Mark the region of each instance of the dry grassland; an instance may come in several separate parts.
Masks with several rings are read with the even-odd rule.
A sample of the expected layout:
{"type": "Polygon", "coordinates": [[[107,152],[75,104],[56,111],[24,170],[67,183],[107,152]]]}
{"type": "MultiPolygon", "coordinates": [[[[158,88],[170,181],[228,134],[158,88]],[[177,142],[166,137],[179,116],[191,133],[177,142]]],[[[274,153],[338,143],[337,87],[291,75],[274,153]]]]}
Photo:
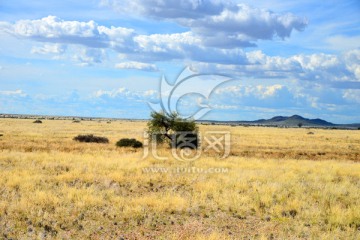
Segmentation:
{"type": "Polygon", "coordinates": [[[41,124],[35,124],[30,120],[0,119],[0,164],[0,239],[295,239],[360,239],[360,131],[305,129],[289,129],[200,125],[200,131],[231,131],[232,148],[230,156],[224,160],[214,153],[203,154],[199,160],[192,162],[175,161],[166,147],[159,149],[159,156],[169,156],[169,160],[157,160],[153,156],[141,161],[142,150],[122,149],[115,146],[116,141],[123,137],[142,139],[145,122],[114,121],[110,123],[93,121],[74,122],[62,120],[46,120],[41,124]],[[89,133],[110,138],[110,144],[80,143],[72,140],[76,135],[89,133]],[[208,173],[200,172],[184,173],[176,168],[221,169],[224,172],[208,173]]]}

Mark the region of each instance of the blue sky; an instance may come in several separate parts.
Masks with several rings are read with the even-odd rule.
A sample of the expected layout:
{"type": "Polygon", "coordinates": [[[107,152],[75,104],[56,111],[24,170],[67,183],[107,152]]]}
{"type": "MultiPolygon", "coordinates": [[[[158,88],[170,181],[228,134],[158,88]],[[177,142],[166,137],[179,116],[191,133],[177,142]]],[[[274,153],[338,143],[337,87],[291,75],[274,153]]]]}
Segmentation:
{"type": "Polygon", "coordinates": [[[360,122],[360,4],[359,0],[347,1],[312,1],[308,0],[290,1],[261,0],[257,1],[214,1],[189,0],[167,1],[154,0],[144,1],[137,0],[39,1],[12,0],[14,1],[0,1],[0,113],[8,113],[133,118],[148,118],[150,111],[148,101],[155,102],[159,99],[159,87],[162,76],[173,83],[185,67],[189,66],[196,74],[219,74],[229,76],[232,80],[220,85],[215,89],[210,89],[212,79],[204,77],[201,81],[189,80],[188,91],[192,91],[199,83],[204,89],[213,90],[208,99],[201,95],[187,96],[179,100],[179,110],[196,111],[205,103],[212,109],[202,118],[217,120],[251,120],[282,115],[298,114],[311,118],[322,118],[337,123],[347,123],[360,122]]]}

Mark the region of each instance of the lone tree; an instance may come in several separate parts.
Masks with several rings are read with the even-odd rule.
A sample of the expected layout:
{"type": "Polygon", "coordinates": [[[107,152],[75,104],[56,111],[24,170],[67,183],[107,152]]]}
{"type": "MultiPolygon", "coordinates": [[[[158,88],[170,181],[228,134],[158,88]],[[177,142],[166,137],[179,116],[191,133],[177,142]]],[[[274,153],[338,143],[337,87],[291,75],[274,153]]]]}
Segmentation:
{"type": "Polygon", "coordinates": [[[297,124],[300,129],[303,125],[303,123],[299,123],[297,124]]]}
{"type": "Polygon", "coordinates": [[[167,141],[173,142],[173,136],[180,132],[185,132],[192,133],[196,136],[198,132],[198,128],[196,125],[195,121],[193,120],[182,119],[176,112],[169,114],[161,112],[152,112],[150,121],[148,123],[148,132],[150,136],[156,136],[156,140],[160,143],[167,141]]]}

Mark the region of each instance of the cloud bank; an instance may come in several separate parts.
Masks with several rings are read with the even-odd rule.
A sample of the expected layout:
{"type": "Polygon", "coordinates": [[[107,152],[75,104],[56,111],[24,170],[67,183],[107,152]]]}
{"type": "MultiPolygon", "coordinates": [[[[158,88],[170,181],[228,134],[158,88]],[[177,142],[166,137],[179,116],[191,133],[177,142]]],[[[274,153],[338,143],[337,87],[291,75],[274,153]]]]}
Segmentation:
{"type": "MultiPolygon", "coordinates": [[[[120,12],[158,19],[160,21],[167,20],[172,21],[188,30],[184,32],[165,34],[141,34],[129,28],[100,25],[93,20],[85,22],[77,21],[66,21],[54,16],[50,16],[34,20],[19,20],[14,23],[6,22],[0,22],[0,30],[18,38],[61,45],[67,44],[80,45],[90,48],[110,49],[122,54],[130,61],[140,61],[144,62],[178,60],[188,59],[192,61],[209,62],[225,64],[245,64],[243,48],[255,46],[258,40],[271,40],[275,38],[283,39],[289,37],[294,30],[301,31],[307,26],[307,20],[289,13],[279,14],[263,9],[254,8],[243,4],[236,4],[231,2],[182,0],[178,1],[161,1],[157,0],[143,1],[124,1],[108,0],[101,3],[120,12]]],[[[45,44],[43,48],[36,48],[31,52],[41,54],[62,52],[65,50],[58,48],[51,49],[45,44]]]]}
{"type": "Polygon", "coordinates": [[[123,1],[115,0],[103,0],[102,4],[110,7],[122,13],[136,13],[141,16],[161,20],[168,20],[173,21],[180,25],[189,28],[201,41],[203,45],[222,48],[244,47],[255,46],[256,40],[270,40],[276,37],[283,39],[290,36],[293,30],[302,31],[308,24],[306,19],[301,17],[296,16],[290,13],[280,14],[275,13],[268,10],[256,8],[243,4],[236,4],[230,1],[216,1],[212,0],[206,1],[189,0],[171,1],[151,0],[147,1],[135,0],[127,0],[123,1]]]}

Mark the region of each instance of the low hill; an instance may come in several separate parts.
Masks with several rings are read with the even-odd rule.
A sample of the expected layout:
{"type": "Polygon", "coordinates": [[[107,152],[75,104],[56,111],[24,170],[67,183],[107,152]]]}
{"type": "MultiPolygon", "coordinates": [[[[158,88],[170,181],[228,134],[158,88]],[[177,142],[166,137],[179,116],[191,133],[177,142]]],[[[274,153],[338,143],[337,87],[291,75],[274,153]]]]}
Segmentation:
{"type": "Polygon", "coordinates": [[[276,116],[269,119],[261,119],[253,121],[199,121],[201,122],[217,124],[235,125],[256,126],[263,126],[286,127],[299,127],[300,124],[302,128],[303,127],[328,128],[341,129],[360,129],[360,123],[348,124],[335,124],[319,118],[314,119],[310,119],[297,115],[291,116],[276,116]]]}
{"type": "Polygon", "coordinates": [[[255,123],[267,125],[290,126],[289,127],[297,126],[300,124],[303,126],[316,126],[329,127],[334,126],[336,125],[332,123],[318,118],[316,119],[309,119],[298,115],[294,115],[289,117],[280,116],[276,116],[270,119],[265,119],[254,121],[252,122],[255,123]]]}

